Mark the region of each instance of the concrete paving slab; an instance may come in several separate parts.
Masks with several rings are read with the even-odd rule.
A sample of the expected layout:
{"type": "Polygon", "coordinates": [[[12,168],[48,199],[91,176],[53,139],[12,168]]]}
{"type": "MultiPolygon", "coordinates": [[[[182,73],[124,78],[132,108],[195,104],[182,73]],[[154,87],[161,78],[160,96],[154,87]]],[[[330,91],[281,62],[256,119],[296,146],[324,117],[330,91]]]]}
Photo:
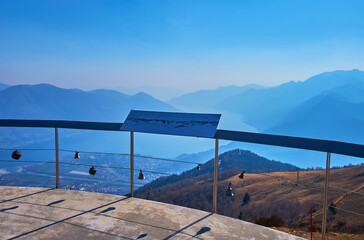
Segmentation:
{"type": "Polygon", "coordinates": [[[82,211],[86,211],[94,208],[109,202],[111,202],[127,197],[107,194],[95,193],[90,194],[89,192],[78,191],[72,190],[52,189],[51,191],[46,192],[42,192],[26,197],[26,201],[32,203],[36,203],[45,205],[52,204],[52,203],[56,206],[82,211]]]}
{"type": "Polygon", "coordinates": [[[52,189],[44,188],[35,188],[21,187],[17,187],[17,189],[6,187],[2,187],[1,190],[0,198],[0,202],[15,198],[21,198],[29,196],[33,194],[37,194],[44,191],[49,191],[52,189]]]}
{"type": "Polygon", "coordinates": [[[178,206],[146,200],[112,195],[69,190],[63,190],[32,188],[6,187],[0,187],[0,192],[6,192],[8,196],[5,201],[0,201],[0,227],[1,231],[0,239],[12,238],[17,239],[144,239],[230,239],[303,239],[298,237],[254,224],[223,216],[202,211],[178,206]]]}

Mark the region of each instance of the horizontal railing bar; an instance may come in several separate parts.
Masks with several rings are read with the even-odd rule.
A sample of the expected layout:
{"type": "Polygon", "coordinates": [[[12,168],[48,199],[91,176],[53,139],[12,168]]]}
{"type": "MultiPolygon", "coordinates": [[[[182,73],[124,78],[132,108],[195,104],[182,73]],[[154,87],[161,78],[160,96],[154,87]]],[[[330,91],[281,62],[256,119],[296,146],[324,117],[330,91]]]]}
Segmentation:
{"type": "Polygon", "coordinates": [[[38,149],[22,148],[0,148],[0,150],[8,150],[15,151],[13,150],[26,151],[55,151],[55,149],[38,149]]]}
{"type": "MultiPolygon", "coordinates": [[[[364,158],[364,145],[343,142],[326,140],[287,136],[267,134],[224,130],[217,129],[214,139],[218,139],[251,143],[268,145],[301,149],[332,153],[356,157],[364,158]]],[[[4,119],[0,119],[0,127],[31,127],[54,128],[61,128],[76,129],[91,130],[120,131],[121,123],[94,122],[76,121],[45,120],[24,120],[4,119]]]]}
{"type": "MultiPolygon", "coordinates": [[[[271,178],[280,179],[284,179],[292,182],[296,182],[296,179],[291,179],[286,177],[280,176],[272,176],[268,174],[270,173],[261,173],[254,172],[250,173],[245,173],[247,174],[251,174],[264,175],[271,178]]],[[[316,186],[314,187],[303,184],[300,181],[298,184],[306,188],[315,189],[319,189],[317,190],[322,191],[324,185],[318,184],[319,183],[312,184],[316,186]]],[[[364,193],[357,192],[352,190],[340,188],[335,186],[330,185],[329,188],[333,188],[339,190],[349,193],[352,193],[357,194],[363,196],[364,196],[364,193]]]]}
{"type": "MultiPolygon", "coordinates": [[[[81,166],[85,166],[89,167],[93,166],[97,168],[106,168],[117,169],[126,170],[130,170],[130,168],[119,167],[115,166],[101,165],[85,164],[68,162],[59,162],[59,164],[68,165],[81,166]]],[[[0,160],[0,162],[4,162],[23,163],[56,163],[53,161],[33,161],[15,160],[0,160]]],[[[156,171],[142,170],[143,172],[170,176],[174,174],[158,172],[156,171]]],[[[139,173],[139,169],[134,169],[134,171],[138,171],[139,173]]]]}
{"type": "Polygon", "coordinates": [[[159,160],[164,161],[175,162],[184,163],[198,165],[202,163],[198,163],[187,161],[177,160],[171,159],[161,158],[155,157],[151,157],[138,155],[134,155],[135,158],[142,158],[146,159],[159,160]]]}
{"type": "MultiPolygon", "coordinates": [[[[340,210],[353,214],[364,217],[364,214],[363,214],[356,212],[352,211],[337,207],[333,206],[328,206],[331,208],[337,209],[340,210]]],[[[306,201],[314,203],[316,204],[323,205],[323,203],[315,202],[317,201],[308,200],[306,201]]]]}
{"type": "MultiPolygon", "coordinates": [[[[117,169],[126,170],[130,170],[130,168],[119,167],[115,166],[101,165],[83,164],[76,163],[64,162],[59,162],[60,164],[67,165],[84,166],[94,166],[96,168],[106,168],[117,169]]],[[[163,175],[171,175],[173,174],[158,172],[146,170],[143,170],[143,172],[158,174],[163,175]]],[[[139,171],[138,169],[134,169],[134,171],[139,171]]]]}
{"type": "MultiPolygon", "coordinates": [[[[101,152],[99,152],[83,151],[79,150],[61,149],[58,150],[61,152],[70,152],[75,153],[75,152],[91,154],[110,155],[129,156],[130,156],[130,154],[122,153],[101,152]]],[[[139,155],[135,155],[135,158],[139,158],[148,159],[165,161],[183,163],[198,165],[202,163],[186,161],[170,159],[162,158],[147,156],[139,155]]],[[[26,151],[55,151],[55,149],[32,149],[26,148],[28,149],[18,148],[0,148],[0,150],[10,150],[15,151],[13,150],[26,151]]]]}
{"type": "Polygon", "coordinates": [[[103,152],[95,152],[87,151],[75,150],[63,149],[59,149],[60,152],[71,152],[75,153],[76,151],[80,153],[94,154],[107,155],[115,155],[128,156],[131,154],[119,153],[103,152]]]}
{"type": "Polygon", "coordinates": [[[55,163],[55,161],[38,161],[22,160],[0,160],[0,162],[6,162],[21,163],[55,163]]]}
{"type": "Polygon", "coordinates": [[[241,132],[237,131],[221,130],[216,130],[215,138],[223,140],[237,141],[244,142],[260,144],[292,148],[310,150],[324,152],[329,152],[348,156],[364,158],[364,145],[335,141],[315,139],[308,138],[296,137],[277,135],[257,133],[241,132]]]}
{"type": "Polygon", "coordinates": [[[32,120],[4,119],[0,119],[0,127],[29,127],[52,128],[62,128],[75,129],[92,130],[115,131],[121,131],[120,128],[122,125],[122,123],[95,122],[77,121],[55,120],[32,120]]]}
{"type": "Polygon", "coordinates": [[[65,162],[59,162],[60,164],[67,165],[83,166],[85,166],[89,167],[93,166],[97,168],[107,168],[118,169],[127,170],[131,168],[128,168],[120,167],[112,166],[104,165],[100,165],[84,164],[77,163],[65,162]]]}

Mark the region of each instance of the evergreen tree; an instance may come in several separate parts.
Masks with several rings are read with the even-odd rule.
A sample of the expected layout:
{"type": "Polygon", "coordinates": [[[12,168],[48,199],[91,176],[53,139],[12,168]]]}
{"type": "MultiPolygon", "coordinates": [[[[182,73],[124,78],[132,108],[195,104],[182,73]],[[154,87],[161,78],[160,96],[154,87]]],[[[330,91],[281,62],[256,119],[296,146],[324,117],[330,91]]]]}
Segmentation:
{"type": "Polygon", "coordinates": [[[246,192],[244,197],[243,200],[243,205],[247,204],[250,200],[250,196],[249,196],[248,192],[246,192]]]}

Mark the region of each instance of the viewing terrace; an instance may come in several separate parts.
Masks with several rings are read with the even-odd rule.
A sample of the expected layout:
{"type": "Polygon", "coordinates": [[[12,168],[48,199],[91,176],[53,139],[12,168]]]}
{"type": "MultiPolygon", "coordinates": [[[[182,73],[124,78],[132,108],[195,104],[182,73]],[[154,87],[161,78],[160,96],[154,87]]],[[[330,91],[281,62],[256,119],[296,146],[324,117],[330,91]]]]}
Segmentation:
{"type": "Polygon", "coordinates": [[[1,194],[0,201],[0,225],[2,230],[1,239],[222,239],[301,239],[301,238],[254,224],[216,214],[178,206],[130,197],[112,195],[69,190],[33,188],[25,187],[0,187],[1,194]]]}
{"type": "MultiPolygon", "coordinates": [[[[142,118],[144,113],[131,113],[124,124],[118,123],[102,123],[63,121],[22,120],[0,120],[0,127],[39,127],[55,129],[55,189],[49,188],[15,187],[0,186],[0,217],[1,239],[83,239],[87,238],[96,239],[302,239],[292,235],[254,224],[216,214],[217,204],[217,180],[219,139],[245,142],[327,152],[325,181],[322,217],[322,238],[325,239],[326,217],[328,206],[327,196],[329,187],[330,161],[331,153],[357,157],[364,157],[364,145],[322,140],[222,130],[217,129],[219,116],[208,116],[207,120],[187,119],[191,116],[175,116],[162,114],[157,122],[158,127],[151,127],[144,130],[146,120],[142,118]],[[215,139],[214,182],[213,195],[213,209],[208,212],[147,200],[140,199],[133,197],[134,187],[134,171],[139,170],[134,168],[134,132],[167,134],[194,137],[201,137],[215,139]],[[109,131],[130,131],[130,192],[125,196],[120,196],[71,190],[59,190],[59,167],[58,128],[83,129],[109,131]],[[181,118],[184,126],[191,126],[190,122],[196,121],[199,125],[208,125],[207,128],[200,128],[192,124],[192,128],[180,129],[181,125],[181,118]],[[172,131],[167,130],[171,125],[175,126],[172,131]]],[[[150,116],[148,112],[144,116],[150,116]]],[[[147,119],[148,125],[151,121],[147,119]]]]}

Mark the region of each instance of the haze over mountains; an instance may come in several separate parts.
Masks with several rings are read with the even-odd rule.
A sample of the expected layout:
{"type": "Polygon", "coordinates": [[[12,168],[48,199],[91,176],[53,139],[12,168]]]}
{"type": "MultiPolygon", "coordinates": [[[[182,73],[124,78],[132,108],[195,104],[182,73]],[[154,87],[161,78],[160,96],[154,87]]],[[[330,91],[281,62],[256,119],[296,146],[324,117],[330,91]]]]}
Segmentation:
{"type": "Polygon", "coordinates": [[[113,88],[116,90],[129,95],[134,95],[140,92],[144,92],[154,97],[163,101],[167,101],[177,96],[184,94],[184,92],[178,89],[169,87],[161,87],[143,86],[139,86],[141,87],[129,88],[123,87],[119,87],[113,88]]]}
{"type": "MultiPolygon", "coordinates": [[[[291,134],[298,135],[309,137],[327,138],[328,137],[356,141],[361,139],[352,139],[354,129],[347,129],[341,130],[336,127],[330,130],[334,130],[335,134],[330,133],[325,129],[320,130],[321,126],[329,124],[335,126],[345,124],[341,120],[350,118],[354,121],[364,121],[363,114],[360,110],[361,105],[364,101],[364,72],[357,70],[350,71],[336,71],[323,73],[312,77],[302,82],[288,82],[275,87],[262,87],[254,85],[249,85],[242,87],[233,86],[209,91],[200,91],[175,98],[169,101],[170,104],[177,106],[183,110],[191,108],[192,104],[194,109],[203,109],[208,108],[217,111],[226,111],[235,113],[241,115],[245,122],[262,132],[268,132],[278,134],[291,134]],[[294,122],[295,128],[289,127],[285,128],[286,122],[294,122]],[[340,110],[343,104],[348,111],[344,112],[340,110]],[[350,137],[346,137],[349,130],[350,137]],[[325,118],[322,113],[321,112],[327,114],[325,118]],[[322,115],[317,118],[317,113],[322,115]],[[305,126],[306,121],[310,123],[305,126]],[[294,131],[299,128],[301,131],[294,131]]],[[[360,141],[364,142],[363,137],[360,141]]]]}
{"type": "Polygon", "coordinates": [[[21,85],[9,87],[0,92],[0,105],[1,107],[0,118],[31,119],[47,119],[97,121],[116,122],[121,122],[126,116],[131,109],[139,109],[143,108],[162,111],[176,111],[176,109],[170,105],[154,98],[149,95],[142,92],[132,96],[116,91],[103,89],[86,92],[78,89],[65,89],[46,84],[40,84],[36,85],[21,85]]]}
{"type": "MultiPolygon", "coordinates": [[[[112,90],[96,90],[87,92],[77,89],[65,89],[46,84],[9,86],[0,84],[0,118],[31,119],[54,119],[117,122],[122,122],[131,109],[165,111],[210,112],[223,113],[219,128],[260,132],[336,140],[359,143],[364,143],[364,93],[364,72],[358,70],[344,71],[340,70],[316,75],[302,82],[289,82],[273,87],[265,87],[252,84],[244,86],[233,86],[223,87],[213,90],[203,90],[183,95],[164,102],[144,93],[128,95],[112,90]]],[[[135,150],[139,153],[169,157],[176,157],[183,153],[196,153],[210,149],[214,144],[210,141],[205,139],[175,138],[171,142],[171,137],[144,134],[136,139],[141,146],[135,150]]],[[[121,140],[123,146],[117,149],[121,151],[128,151],[128,136],[121,137],[115,133],[93,133],[83,131],[82,135],[77,131],[63,130],[64,144],[71,142],[70,146],[89,147],[96,145],[105,151],[116,148],[121,140]]],[[[222,149],[229,150],[235,148],[246,148],[268,158],[292,163],[301,167],[306,166],[317,166],[316,162],[311,162],[313,155],[309,153],[297,155],[295,150],[262,146],[256,145],[252,146],[242,143],[231,143],[222,149]]],[[[2,128],[0,142],[4,146],[20,146],[26,144],[37,144],[51,139],[50,130],[40,129],[16,129],[2,128]]],[[[202,154],[206,161],[212,156],[208,154],[202,154]]],[[[358,163],[363,160],[356,160],[352,163],[358,163]]],[[[341,165],[347,164],[346,159],[341,165]]],[[[190,156],[185,154],[183,158],[190,156]]]]}
{"type": "MultiPolygon", "coordinates": [[[[125,118],[131,109],[143,109],[163,111],[176,111],[175,108],[142,92],[132,96],[124,94],[120,92],[111,90],[96,90],[87,92],[77,89],[66,89],[60,88],[47,84],[40,84],[36,85],[23,85],[11,86],[0,91],[0,118],[5,119],[38,119],[61,120],[97,121],[104,122],[122,122],[125,118]]],[[[84,149],[88,147],[90,151],[96,146],[100,146],[100,150],[110,150],[111,146],[120,145],[120,141],[127,143],[127,135],[121,137],[115,133],[82,131],[72,130],[61,130],[60,135],[64,147],[71,147],[76,146],[84,149]]],[[[36,144],[38,147],[40,143],[44,147],[53,147],[53,132],[51,129],[11,128],[0,128],[1,135],[0,142],[3,147],[15,147],[36,144]]],[[[125,151],[127,151],[129,144],[123,144],[125,151]]]]}
{"type": "MultiPolygon", "coordinates": [[[[194,109],[204,109],[207,101],[215,105],[210,106],[211,111],[233,113],[238,116],[246,123],[261,132],[267,133],[344,141],[364,144],[364,138],[362,134],[364,129],[364,72],[355,69],[350,71],[341,71],[326,72],[312,77],[302,82],[288,82],[275,87],[257,88],[246,88],[236,95],[226,95],[225,99],[220,96],[220,90],[210,91],[208,96],[201,91],[190,94],[194,99],[194,109]],[[216,102],[215,98],[221,100],[216,102]]],[[[278,159],[292,163],[302,167],[306,161],[321,158],[320,154],[313,152],[257,145],[253,145],[238,143],[231,143],[230,149],[239,147],[246,148],[272,159],[278,159]]],[[[183,110],[189,109],[189,104],[182,105],[185,95],[168,101],[171,103],[178,103],[178,107],[183,110]]],[[[352,161],[359,164],[362,159],[347,159],[342,162],[352,161]]],[[[340,165],[341,160],[334,163],[340,165]]],[[[240,126],[231,126],[232,129],[240,126]]]]}
{"type": "Polygon", "coordinates": [[[209,111],[214,110],[216,105],[228,98],[234,96],[241,94],[249,90],[254,89],[265,89],[265,87],[259,85],[253,84],[249,84],[244,86],[231,86],[221,87],[214,90],[201,90],[196,92],[185,94],[181,96],[172,99],[167,102],[172,105],[183,109],[198,110],[198,111],[205,110],[209,111]]]}

